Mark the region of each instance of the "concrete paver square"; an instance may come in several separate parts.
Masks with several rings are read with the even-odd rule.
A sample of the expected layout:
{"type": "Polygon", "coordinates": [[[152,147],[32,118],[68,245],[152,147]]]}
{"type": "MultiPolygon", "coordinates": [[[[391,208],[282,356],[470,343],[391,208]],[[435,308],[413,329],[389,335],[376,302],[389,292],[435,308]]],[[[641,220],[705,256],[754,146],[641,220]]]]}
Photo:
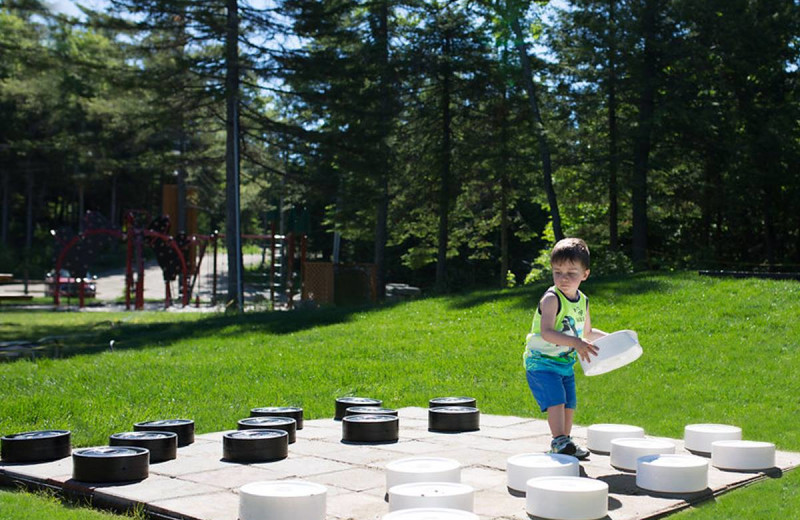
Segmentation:
{"type": "Polygon", "coordinates": [[[159,500],[149,504],[147,509],[174,517],[176,512],[188,519],[219,520],[238,520],[239,496],[230,490],[208,494],[159,500]]]}
{"type": "Polygon", "coordinates": [[[609,492],[609,506],[608,517],[614,520],[635,520],[652,516],[664,514],[676,510],[681,507],[684,501],[671,498],[657,497],[640,494],[641,495],[620,495],[609,492]]]}
{"type": "Polygon", "coordinates": [[[153,475],[141,481],[128,484],[100,486],[95,487],[95,493],[117,497],[145,503],[166,499],[212,493],[222,491],[226,487],[220,483],[216,486],[157,475],[153,475]]]}
{"type": "Polygon", "coordinates": [[[541,421],[533,420],[529,418],[524,418],[512,416],[507,416],[484,414],[482,412],[480,423],[481,428],[486,427],[506,427],[513,426],[517,428],[523,427],[537,423],[541,423],[541,421]]]}
{"type": "Polygon", "coordinates": [[[251,466],[252,465],[237,465],[228,468],[206,471],[184,475],[180,477],[182,480],[202,484],[207,484],[211,486],[217,486],[221,485],[228,489],[237,489],[243,485],[252,482],[272,480],[277,480],[284,477],[283,475],[268,468],[251,466]]]}
{"type": "Polygon", "coordinates": [[[389,510],[388,505],[382,500],[372,495],[363,493],[345,493],[332,496],[329,495],[326,500],[326,510],[328,518],[345,519],[372,520],[380,520],[389,510]]]}
{"type": "Polygon", "coordinates": [[[193,447],[210,442],[214,443],[221,442],[225,434],[230,433],[236,431],[235,429],[230,429],[232,430],[227,430],[196,435],[194,443],[190,445],[185,447],[179,448],[179,451],[191,449],[193,447]]]}
{"type": "Polygon", "coordinates": [[[471,466],[481,466],[505,471],[507,455],[486,450],[476,449],[467,449],[455,447],[454,448],[437,452],[434,456],[449,458],[456,460],[461,464],[462,469],[471,466]]]}
{"type": "Polygon", "coordinates": [[[746,481],[752,480],[761,477],[759,472],[751,473],[728,471],[720,470],[712,466],[709,466],[708,479],[710,487],[714,489],[719,488],[726,488],[732,485],[746,481]]]}
{"type": "Polygon", "coordinates": [[[402,431],[403,430],[411,429],[428,431],[428,419],[420,419],[409,417],[399,417],[399,423],[402,431]]]}
{"type": "Polygon", "coordinates": [[[428,409],[421,407],[406,407],[398,410],[398,415],[401,419],[415,419],[424,420],[427,425],[428,413],[428,409]]]}
{"type": "Polygon", "coordinates": [[[441,445],[424,440],[416,440],[412,439],[401,443],[381,444],[375,448],[385,451],[399,454],[403,454],[407,456],[435,453],[436,452],[441,451],[441,445]]]}
{"type": "Polygon", "coordinates": [[[345,470],[351,468],[348,464],[316,457],[311,457],[301,456],[299,457],[289,457],[280,461],[252,464],[253,467],[261,467],[273,471],[277,474],[281,475],[281,478],[305,478],[326,473],[345,470]]]}
{"type": "MultiPolygon", "coordinates": [[[[465,438],[451,441],[455,445],[466,446],[472,448],[509,454],[509,455],[522,452],[535,451],[544,451],[544,448],[538,449],[533,437],[524,439],[508,440],[497,439],[488,437],[465,437],[465,438]]],[[[549,449],[549,440],[546,447],[549,449]]]]}
{"type": "Polygon", "coordinates": [[[73,468],[72,457],[67,457],[59,460],[35,464],[29,464],[0,462],[0,470],[8,474],[17,474],[24,475],[42,480],[49,480],[53,479],[60,480],[64,480],[71,477],[73,468]]]}
{"type": "Polygon", "coordinates": [[[529,519],[525,510],[525,498],[516,497],[498,490],[481,490],[475,494],[474,507],[473,512],[483,518],[491,519],[510,518],[529,519]]]}
{"type": "Polygon", "coordinates": [[[338,487],[357,492],[379,487],[382,489],[385,487],[385,476],[384,472],[374,469],[366,468],[355,468],[318,475],[314,480],[319,483],[326,485],[334,485],[338,487]]]}
{"type": "Polygon", "coordinates": [[[400,440],[401,442],[407,440],[424,440],[434,442],[441,438],[441,435],[427,430],[427,425],[425,429],[407,428],[401,425],[400,440]]]}
{"type": "Polygon", "coordinates": [[[544,433],[546,434],[549,432],[538,432],[531,428],[526,429],[515,427],[508,427],[504,428],[500,427],[482,427],[481,431],[485,437],[503,440],[515,440],[528,439],[544,433]]]}
{"type": "Polygon", "coordinates": [[[219,459],[223,456],[222,447],[222,434],[220,434],[218,440],[201,439],[188,446],[178,448],[177,453],[177,458],[185,457],[200,456],[204,457],[216,455],[219,459]]]}
{"type": "Polygon", "coordinates": [[[332,441],[321,439],[299,439],[294,443],[289,446],[289,456],[300,455],[309,455],[320,456],[324,458],[332,458],[326,456],[342,450],[342,443],[338,441],[332,441]]]}
{"type": "Polygon", "coordinates": [[[502,490],[507,484],[506,472],[501,470],[483,467],[471,466],[462,469],[461,476],[461,482],[468,485],[472,486],[476,491],[480,491],[490,489],[498,489],[502,490]]]}
{"type": "Polygon", "coordinates": [[[335,445],[328,443],[318,443],[325,444],[318,449],[311,453],[303,452],[306,454],[353,465],[381,464],[396,457],[396,453],[376,449],[371,446],[335,445]]]}
{"type": "Polygon", "coordinates": [[[800,465],[800,453],[776,451],[775,458],[777,467],[780,468],[795,467],[800,465]]]}
{"type": "Polygon", "coordinates": [[[221,444],[217,447],[220,452],[204,456],[200,455],[194,456],[179,455],[176,459],[155,464],[151,464],[149,473],[174,477],[199,472],[227,468],[237,463],[228,462],[221,460],[221,444]]]}

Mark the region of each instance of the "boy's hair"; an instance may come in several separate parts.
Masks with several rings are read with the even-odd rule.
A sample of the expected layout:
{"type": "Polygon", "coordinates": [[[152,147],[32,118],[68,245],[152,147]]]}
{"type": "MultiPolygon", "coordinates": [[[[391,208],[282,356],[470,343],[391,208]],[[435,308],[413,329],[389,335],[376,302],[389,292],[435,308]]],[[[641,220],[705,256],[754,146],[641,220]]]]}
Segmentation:
{"type": "Polygon", "coordinates": [[[590,269],[590,253],[587,245],[581,238],[565,238],[556,243],[551,253],[550,258],[551,265],[555,263],[561,263],[568,261],[581,264],[584,269],[590,269]]]}

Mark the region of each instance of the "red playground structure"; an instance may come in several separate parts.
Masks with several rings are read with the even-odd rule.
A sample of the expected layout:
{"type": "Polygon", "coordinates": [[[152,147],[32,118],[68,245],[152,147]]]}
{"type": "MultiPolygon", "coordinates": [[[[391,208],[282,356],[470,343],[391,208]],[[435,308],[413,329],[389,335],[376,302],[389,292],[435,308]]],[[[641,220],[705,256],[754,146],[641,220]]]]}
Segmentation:
{"type": "MultiPolygon", "coordinates": [[[[192,292],[200,274],[200,270],[208,245],[213,247],[212,306],[217,301],[217,252],[219,238],[224,240],[225,236],[216,232],[210,235],[178,233],[175,237],[169,236],[169,216],[163,216],[152,221],[147,228],[136,225],[135,213],[129,212],[125,218],[125,226],[122,230],[104,226],[105,221],[92,227],[90,212],[86,217],[87,225],[84,231],[61,242],[62,246],[56,258],[54,271],[53,300],[55,306],[59,306],[61,301],[62,268],[68,270],[78,283],[79,308],[85,307],[87,276],[89,263],[103,247],[104,241],[117,240],[126,242],[125,283],[125,308],[139,310],[144,309],[144,246],[151,247],[162,270],[165,286],[164,309],[172,306],[171,282],[177,279],[179,284],[180,304],[185,307],[190,304],[192,292]]],[[[286,290],[287,294],[287,303],[290,308],[294,290],[292,280],[296,242],[294,232],[286,236],[276,235],[274,223],[269,235],[243,235],[241,238],[269,242],[270,258],[270,276],[269,289],[271,304],[275,306],[276,289],[286,290]],[[276,283],[276,265],[282,265],[284,257],[287,261],[289,274],[285,284],[276,283]]],[[[300,270],[305,263],[306,236],[303,232],[300,237],[300,270]]],[[[199,296],[194,300],[199,307],[199,296]]]]}

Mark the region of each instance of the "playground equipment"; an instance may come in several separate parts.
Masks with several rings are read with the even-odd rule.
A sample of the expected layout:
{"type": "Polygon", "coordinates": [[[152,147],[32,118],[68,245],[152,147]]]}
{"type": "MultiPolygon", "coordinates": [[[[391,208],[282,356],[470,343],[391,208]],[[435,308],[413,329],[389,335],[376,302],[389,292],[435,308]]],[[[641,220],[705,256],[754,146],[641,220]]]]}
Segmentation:
{"type": "MultiPolygon", "coordinates": [[[[125,294],[126,308],[130,309],[131,288],[133,287],[134,258],[138,276],[135,291],[136,310],[143,308],[144,298],[144,264],[142,252],[145,242],[156,249],[159,256],[167,257],[163,250],[170,249],[174,255],[174,262],[172,257],[165,270],[165,282],[179,265],[183,289],[182,302],[184,306],[188,304],[189,294],[188,289],[187,266],[182,246],[186,247],[186,238],[177,240],[158,230],[137,228],[134,224],[134,213],[127,213],[125,230],[100,227],[96,228],[90,227],[72,238],[63,245],[57,258],[54,273],[54,285],[53,296],[56,307],[60,304],[60,275],[62,268],[66,267],[79,281],[79,304],[82,308],[85,303],[85,278],[89,263],[96,253],[102,246],[102,241],[97,237],[109,237],[127,241],[126,268],[126,287],[125,294]]],[[[150,227],[162,228],[165,221],[168,228],[169,221],[168,217],[162,217],[150,227]]],[[[169,285],[167,282],[165,307],[171,304],[169,285]]]]}
{"type": "MultiPolygon", "coordinates": [[[[177,233],[174,237],[169,235],[170,219],[167,215],[151,221],[146,228],[141,223],[143,212],[130,212],[126,215],[124,229],[115,229],[96,213],[88,212],[85,218],[84,232],[62,239],[56,232],[52,234],[62,243],[55,262],[53,286],[53,301],[56,306],[60,305],[62,280],[60,275],[63,269],[68,270],[79,284],[78,289],[79,307],[84,308],[87,295],[87,274],[89,265],[109,241],[117,240],[126,242],[125,287],[125,306],[130,311],[132,303],[136,310],[144,309],[144,250],[146,246],[153,250],[163,273],[165,288],[164,308],[172,306],[171,282],[178,280],[181,306],[190,305],[192,292],[200,285],[201,269],[209,244],[212,252],[212,272],[210,276],[212,285],[211,304],[216,304],[217,298],[219,240],[226,236],[215,232],[209,235],[177,233]]],[[[276,234],[276,222],[272,221],[270,234],[244,234],[242,238],[268,244],[270,258],[269,297],[274,309],[279,295],[284,295],[287,306],[291,308],[295,291],[295,268],[299,265],[299,279],[302,280],[306,254],[307,237],[305,232],[296,233],[296,225],[288,235],[276,234]]],[[[199,306],[199,295],[194,302],[199,306]]]]}

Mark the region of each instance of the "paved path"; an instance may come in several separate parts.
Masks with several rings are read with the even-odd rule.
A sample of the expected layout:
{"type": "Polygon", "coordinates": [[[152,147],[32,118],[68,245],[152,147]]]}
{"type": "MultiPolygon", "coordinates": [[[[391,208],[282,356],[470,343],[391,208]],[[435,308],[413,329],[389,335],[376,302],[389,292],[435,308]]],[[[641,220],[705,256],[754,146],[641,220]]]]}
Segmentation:
{"type": "MultiPolygon", "coordinates": [[[[72,480],[72,458],[42,464],[18,464],[0,463],[0,484],[57,487],[82,500],[89,499],[97,506],[140,507],[155,518],[190,520],[236,520],[238,515],[238,488],[247,483],[267,480],[300,479],[327,486],[327,520],[377,520],[387,513],[385,464],[390,461],[411,456],[447,457],[459,461],[462,467],[461,480],[475,489],[474,512],[484,519],[529,520],[525,507],[525,498],[509,493],[505,471],[508,457],[518,453],[543,452],[548,449],[550,439],[546,420],[482,414],[479,431],[454,434],[428,432],[427,408],[400,408],[400,440],[396,444],[342,444],[342,425],[332,419],[304,420],[304,429],[297,431],[297,442],[290,445],[288,458],[275,462],[244,464],[222,461],[222,432],[197,435],[195,443],[179,449],[177,459],[150,465],[150,477],[138,482],[115,484],[90,484],[72,480]]],[[[649,493],[635,486],[635,474],[619,471],[610,466],[608,456],[593,454],[580,465],[585,476],[606,482],[609,487],[608,520],[637,520],[660,517],[689,507],[758,480],[779,477],[783,472],[800,466],[800,453],[780,452],[776,454],[777,467],[768,473],[723,471],[709,467],[709,489],[701,493],[668,495],[649,493]]],[[[577,427],[572,430],[575,438],[585,446],[587,428],[577,427]]],[[[671,439],[679,453],[686,453],[681,440],[671,439]]]]}
{"type": "MultiPolygon", "coordinates": [[[[90,301],[107,303],[123,299],[125,288],[125,274],[124,267],[97,274],[95,299],[90,301]]],[[[155,260],[146,263],[144,273],[144,295],[145,301],[152,301],[163,302],[166,294],[162,271],[155,260]]],[[[199,295],[200,299],[205,303],[210,302],[213,289],[213,260],[210,254],[203,259],[197,282],[192,293],[192,298],[199,295]]],[[[217,258],[217,299],[222,300],[227,290],[227,255],[219,254],[217,258]]],[[[23,283],[0,283],[0,294],[22,294],[25,288],[23,283]]],[[[252,300],[259,294],[268,299],[267,287],[247,286],[245,290],[246,300],[252,300]]],[[[30,283],[27,292],[35,297],[45,297],[45,285],[41,283],[30,283]]],[[[261,264],[261,254],[244,254],[243,261],[246,266],[254,266],[261,264]]],[[[174,303],[179,303],[180,294],[177,282],[173,281],[171,287],[171,292],[174,303]]],[[[72,298],[70,303],[77,304],[77,298],[72,298]]],[[[164,306],[156,304],[156,309],[164,306]]]]}

